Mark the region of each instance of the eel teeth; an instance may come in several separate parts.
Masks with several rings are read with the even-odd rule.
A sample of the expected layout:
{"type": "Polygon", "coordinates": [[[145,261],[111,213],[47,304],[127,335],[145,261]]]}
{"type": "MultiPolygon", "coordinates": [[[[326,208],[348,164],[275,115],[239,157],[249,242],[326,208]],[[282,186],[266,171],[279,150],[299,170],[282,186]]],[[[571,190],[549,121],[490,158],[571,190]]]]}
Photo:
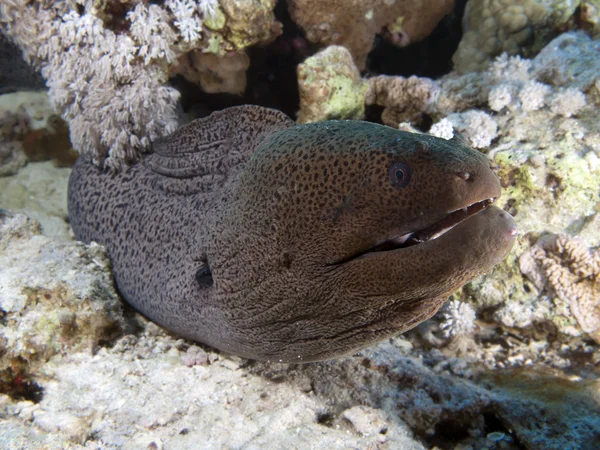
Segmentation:
{"type": "Polygon", "coordinates": [[[370,249],[369,252],[378,252],[392,250],[407,247],[435,239],[442,235],[466,219],[480,212],[490,206],[495,200],[495,198],[490,198],[467,206],[452,212],[435,224],[424,229],[394,237],[370,249]]]}

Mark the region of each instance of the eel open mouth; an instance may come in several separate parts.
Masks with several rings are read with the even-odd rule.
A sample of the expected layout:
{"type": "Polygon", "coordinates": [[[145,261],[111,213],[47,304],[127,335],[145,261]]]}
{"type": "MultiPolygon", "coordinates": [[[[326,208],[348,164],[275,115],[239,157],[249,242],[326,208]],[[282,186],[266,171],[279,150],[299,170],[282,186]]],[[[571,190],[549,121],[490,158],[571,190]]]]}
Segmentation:
{"type": "Polygon", "coordinates": [[[435,239],[442,235],[463,221],[487,208],[494,202],[495,198],[490,198],[470,205],[452,212],[441,220],[427,228],[402,235],[394,237],[371,248],[363,253],[380,252],[394,250],[401,248],[405,248],[435,239]]]}

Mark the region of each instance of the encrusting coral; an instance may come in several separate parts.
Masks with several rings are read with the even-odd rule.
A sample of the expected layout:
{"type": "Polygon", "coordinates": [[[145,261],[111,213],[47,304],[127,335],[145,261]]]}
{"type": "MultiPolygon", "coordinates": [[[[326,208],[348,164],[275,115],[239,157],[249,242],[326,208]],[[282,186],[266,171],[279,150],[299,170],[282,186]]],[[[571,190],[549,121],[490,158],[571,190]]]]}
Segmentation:
{"type": "Polygon", "coordinates": [[[298,123],[304,123],[332,119],[351,119],[360,120],[364,118],[365,98],[367,83],[362,80],[349,51],[341,46],[330,46],[307,59],[297,68],[300,97],[300,112],[298,118],[298,123]]]}
{"type": "Polygon", "coordinates": [[[581,329],[600,344],[600,249],[593,250],[588,248],[583,241],[564,234],[552,234],[540,238],[532,250],[532,256],[539,265],[545,278],[560,302],[564,303],[576,319],[581,329]]]}
{"type": "Polygon", "coordinates": [[[21,49],[27,61],[40,70],[47,82],[51,104],[70,125],[72,145],[82,153],[92,155],[97,164],[115,168],[134,161],[150,147],[151,141],[174,130],[178,124],[176,109],[179,97],[178,91],[166,85],[170,70],[177,65],[179,57],[193,50],[209,52],[221,57],[231,51],[240,51],[251,44],[272,40],[281,30],[273,15],[275,0],[168,0],[161,6],[138,0],[124,2],[81,0],[45,1],[7,0],[0,3],[0,30],[21,49]]]}
{"type": "Polygon", "coordinates": [[[292,20],[304,30],[309,41],[325,46],[333,44],[344,46],[350,51],[359,70],[364,70],[367,56],[372,47],[376,34],[386,30],[386,34],[393,43],[399,46],[405,46],[427,37],[443,17],[451,11],[455,0],[288,0],[288,6],[292,20]]]}

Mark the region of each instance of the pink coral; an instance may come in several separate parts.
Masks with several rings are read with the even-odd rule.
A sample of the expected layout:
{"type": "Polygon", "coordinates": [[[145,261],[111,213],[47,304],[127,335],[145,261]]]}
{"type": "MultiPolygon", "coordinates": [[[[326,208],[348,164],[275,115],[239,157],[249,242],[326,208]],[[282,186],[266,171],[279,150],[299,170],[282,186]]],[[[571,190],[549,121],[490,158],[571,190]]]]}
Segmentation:
{"type": "Polygon", "coordinates": [[[600,343],[600,249],[590,250],[581,240],[563,234],[558,235],[549,235],[540,239],[535,246],[532,253],[534,258],[540,266],[550,286],[558,298],[569,306],[570,311],[577,321],[583,331],[589,334],[596,342],[600,343]]]}

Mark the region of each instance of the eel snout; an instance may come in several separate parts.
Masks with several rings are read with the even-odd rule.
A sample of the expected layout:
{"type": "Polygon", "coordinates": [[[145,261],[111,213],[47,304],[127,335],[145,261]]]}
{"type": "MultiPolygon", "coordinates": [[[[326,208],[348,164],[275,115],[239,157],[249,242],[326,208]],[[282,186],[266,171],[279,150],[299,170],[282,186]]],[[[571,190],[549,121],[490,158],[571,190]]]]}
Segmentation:
{"type": "MultiPolygon", "coordinates": [[[[485,210],[493,204],[497,198],[493,197],[476,202],[464,207],[451,212],[442,219],[431,225],[425,228],[407,233],[400,236],[396,236],[379,243],[361,254],[367,253],[387,251],[410,247],[416,245],[436,239],[452,229],[456,226],[464,221],[485,210]]],[[[510,229],[512,233],[517,234],[516,225],[510,229]]]]}

